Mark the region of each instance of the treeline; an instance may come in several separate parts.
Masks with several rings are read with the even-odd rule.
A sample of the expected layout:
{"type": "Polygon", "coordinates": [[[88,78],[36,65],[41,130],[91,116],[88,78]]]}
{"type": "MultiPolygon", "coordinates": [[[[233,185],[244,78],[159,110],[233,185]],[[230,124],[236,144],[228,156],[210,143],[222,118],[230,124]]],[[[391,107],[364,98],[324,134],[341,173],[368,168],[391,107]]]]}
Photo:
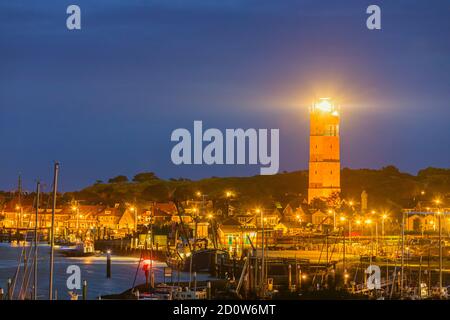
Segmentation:
{"type": "MultiPolygon", "coordinates": [[[[243,207],[266,206],[271,206],[279,203],[283,205],[295,199],[303,199],[307,198],[308,176],[308,171],[297,171],[269,176],[211,178],[194,181],[187,179],[161,179],[151,172],[139,173],[131,179],[123,175],[112,178],[106,182],[98,181],[93,185],[79,191],[64,194],[64,199],[81,199],[87,202],[113,204],[119,202],[148,201],[162,201],[176,200],[181,201],[195,198],[195,194],[199,192],[206,194],[208,199],[219,201],[225,199],[227,191],[231,191],[234,205],[243,207]]],[[[341,173],[342,199],[352,200],[356,203],[360,201],[360,195],[364,189],[369,195],[369,207],[373,208],[390,210],[414,206],[420,200],[432,199],[437,196],[445,199],[450,193],[450,169],[430,168],[420,170],[417,175],[400,172],[395,166],[388,166],[378,170],[372,169],[354,169],[344,168],[341,173]]]]}

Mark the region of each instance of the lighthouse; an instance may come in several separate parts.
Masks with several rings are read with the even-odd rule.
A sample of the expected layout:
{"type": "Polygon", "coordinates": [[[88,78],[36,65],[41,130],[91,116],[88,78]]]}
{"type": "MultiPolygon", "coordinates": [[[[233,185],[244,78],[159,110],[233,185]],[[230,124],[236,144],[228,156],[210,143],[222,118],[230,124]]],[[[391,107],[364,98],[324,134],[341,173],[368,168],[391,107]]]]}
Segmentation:
{"type": "Polygon", "coordinates": [[[309,170],[308,203],[311,203],[313,199],[318,198],[324,200],[332,195],[333,193],[340,192],[340,152],[339,129],[340,116],[339,111],[330,98],[322,98],[312,104],[310,111],[310,149],[309,170]]]}

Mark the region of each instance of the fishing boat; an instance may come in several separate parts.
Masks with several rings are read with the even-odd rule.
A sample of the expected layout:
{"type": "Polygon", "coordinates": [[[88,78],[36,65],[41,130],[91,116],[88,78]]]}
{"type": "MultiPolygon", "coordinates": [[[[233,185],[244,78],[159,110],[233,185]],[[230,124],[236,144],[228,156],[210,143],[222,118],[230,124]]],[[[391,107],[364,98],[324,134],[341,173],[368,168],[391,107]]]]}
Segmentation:
{"type": "Polygon", "coordinates": [[[230,260],[229,253],[224,250],[212,248],[207,249],[202,249],[195,251],[186,253],[177,251],[168,256],[167,261],[168,266],[178,270],[183,271],[189,272],[192,266],[192,272],[209,272],[215,269],[216,265],[218,265],[222,263],[227,264],[230,260]],[[190,263],[192,258],[192,264],[190,263]]]}
{"type": "Polygon", "coordinates": [[[64,255],[70,257],[80,257],[93,256],[99,254],[100,252],[95,250],[93,241],[89,239],[87,239],[83,241],[78,241],[75,245],[71,246],[60,246],[59,248],[59,252],[64,255]]]}

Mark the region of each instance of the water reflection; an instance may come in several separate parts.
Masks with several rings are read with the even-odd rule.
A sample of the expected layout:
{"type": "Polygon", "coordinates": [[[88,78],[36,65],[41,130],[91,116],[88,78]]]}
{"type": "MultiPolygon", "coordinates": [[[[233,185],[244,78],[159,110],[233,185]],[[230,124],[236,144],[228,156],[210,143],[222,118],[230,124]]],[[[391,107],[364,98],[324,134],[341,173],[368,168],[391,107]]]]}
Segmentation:
{"type": "MultiPolygon", "coordinates": [[[[70,299],[66,283],[67,279],[70,274],[66,273],[67,267],[71,265],[76,265],[80,267],[82,281],[86,280],[88,284],[88,299],[96,299],[101,295],[119,293],[131,288],[136,274],[136,283],[140,284],[145,282],[145,276],[142,270],[137,270],[139,259],[130,257],[126,257],[112,256],[112,278],[106,279],[106,255],[89,257],[66,257],[58,254],[56,249],[54,268],[54,288],[57,292],[58,299],[70,299]]],[[[4,243],[0,243],[0,287],[6,292],[8,278],[13,278],[17,268],[20,255],[23,247],[13,247],[9,244],[4,243]]],[[[38,299],[48,299],[49,273],[49,254],[50,250],[49,246],[44,244],[39,246],[38,251],[38,299]]],[[[164,277],[163,273],[166,263],[154,262],[156,282],[162,282],[164,277]]],[[[186,273],[180,273],[180,280],[188,280],[190,276],[186,273]]],[[[21,281],[18,281],[15,290],[16,297],[21,286],[21,281]]],[[[199,275],[198,280],[208,279],[207,275],[199,275]]],[[[28,292],[31,292],[32,280],[32,275],[29,282],[29,288],[28,292]]],[[[25,266],[21,263],[20,268],[22,274],[25,266]]],[[[178,276],[174,272],[174,279],[178,276]]],[[[26,247],[27,253],[30,247],[26,247]]],[[[81,295],[81,289],[77,292],[81,295]]]]}

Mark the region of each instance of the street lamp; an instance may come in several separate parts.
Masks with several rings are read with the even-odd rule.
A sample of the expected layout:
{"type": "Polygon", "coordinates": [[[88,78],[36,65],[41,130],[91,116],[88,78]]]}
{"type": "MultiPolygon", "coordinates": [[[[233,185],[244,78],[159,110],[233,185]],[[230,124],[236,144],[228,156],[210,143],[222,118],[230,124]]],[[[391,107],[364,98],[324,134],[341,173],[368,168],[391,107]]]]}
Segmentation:
{"type": "Polygon", "coordinates": [[[386,236],[385,235],[385,230],[384,225],[385,221],[388,217],[388,216],[386,213],[382,215],[382,237],[386,236]]]}
{"type": "Polygon", "coordinates": [[[71,208],[71,210],[75,213],[76,221],[76,231],[78,231],[79,227],[79,207],[77,205],[73,205],[71,208]]]}
{"type": "Polygon", "coordinates": [[[369,218],[365,220],[364,223],[369,226],[370,232],[370,244],[371,250],[370,263],[372,262],[373,250],[373,231],[371,227],[370,227],[373,222],[373,220],[369,218]]]}
{"type": "Polygon", "coordinates": [[[441,202],[440,199],[436,199],[435,202],[437,206],[438,221],[439,243],[439,297],[442,298],[443,280],[442,275],[443,263],[442,242],[442,222],[441,224],[442,218],[442,214],[440,207],[441,202]]]}
{"type": "Polygon", "coordinates": [[[230,191],[226,191],[225,194],[226,198],[227,212],[227,217],[229,214],[229,201],[231,200],[229,200],[233,195],[234,194],[230,191]]]}
{"type": "Polygon", "coordinates": [[[134,213],[134,229],[137,234],[138,223],[137,218],[138,220],[137,214],[137,210],[135,206],[132,206],[128,209],[130,209],[130,211],[134,213]]]}
{"type": "MultiPolygon", "coordinates": [[[[346,251],[345,234],[345,229],[343,224],[342,226],[343,244],[343,266],[344,282],[345,285],[346,281],[345,276],[346,274],[346,251]]],[[[346,217],[344,216],[340,216],[340,220],[342,224],[343,223],[346,221],[346,217]]]]}
{"type": "Polygon", "coordinates": [[[264,250],[265,244],[264,235],[265,231],[264,228],[264,224],[265,220],[263,212],[260,208],[256,208],[255,211],[258,215],[259,212],[261,222],[262,234],[261,239],[262,251],[261,266],[262,264],[261,271],[261,288],[262,294],[264,297],[265,283],[265,266],[264,268],[265,262],[265,254],[264,250]]]}

